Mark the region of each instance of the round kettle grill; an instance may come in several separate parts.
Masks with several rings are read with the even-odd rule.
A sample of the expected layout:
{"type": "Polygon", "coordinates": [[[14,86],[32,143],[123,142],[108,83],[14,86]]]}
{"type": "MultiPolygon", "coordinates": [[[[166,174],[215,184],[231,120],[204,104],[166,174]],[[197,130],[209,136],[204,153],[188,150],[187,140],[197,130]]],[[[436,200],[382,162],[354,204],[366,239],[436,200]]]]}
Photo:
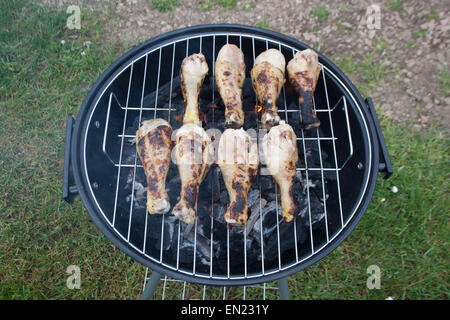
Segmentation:
{"type": "MultiPolygon", "coordinates": [[[[224,131],[223,107],[214,80],[214,63],[218,52],[225,43],[233,43],[243,51],[247,68],[243,91],[245,118],[244,129],[259,132],[259,114],[255,107],[256,98],[251,86],[250,73],[255,57],[269,48],[280,49],[288,63],[297,51],[309,48],[304,43],[275,32],[242,25],[202,25],[169,32],[147,41],[129,51],[115,62],[101,75],[86,97],[75,121],[70,117],[67,124],[66,146],[64,164],[63,198],[70,202],[77,193],[96,225],[117,247],[137,261],[155,271],[181,280],[208,285],[248,285],[280,279],[312,265],[336,248],[352,231],[366,210],[371,199],[379,171],[386,179],[393,172],[374,107],[370,98],[363,100],[354,85],[332,62],[318,52],[322,69],[314,96],[314,108],[321,122],[320,128],[301,130],[299,101],[287,80],[277,102],[280,117],[292,126],[297,136],[299,159],[297,167],[298,197],[303,209],[291,223],[285,223],[282,217],[279,192],[270,175],[264,175],[262,167],[249,193],[249,220],[245,227],[229,227],[222,218],[228,201],[219,167],[213,165],[200,188],[197,215],[194,225],[183,224],[169,213],[162,215],[148,215],[145,204],[146,179],[135,145],[135,135],[141,121],[154,118],[167,119],[175,130],[182,125],[183,104],[179,76],[181,61],[190,54],[202,52],[210,68],[200,92],[199,106],[204,129],[224,131]]],[[[180,185],[176,164],[171,164],[166,182],[172,208],[177,201],[180,185]]]]}

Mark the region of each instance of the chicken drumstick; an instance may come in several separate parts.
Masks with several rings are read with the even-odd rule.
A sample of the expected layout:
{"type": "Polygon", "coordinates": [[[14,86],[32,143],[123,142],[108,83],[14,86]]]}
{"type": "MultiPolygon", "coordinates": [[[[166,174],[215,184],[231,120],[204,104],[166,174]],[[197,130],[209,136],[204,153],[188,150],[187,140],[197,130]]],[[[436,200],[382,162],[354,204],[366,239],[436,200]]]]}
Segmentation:
{"type": "Polygon", "coordinates": [[[288,63],[287,68],[289,76],[290,82],[297,92],[299,96],[299,100],[301,108],[301,117],[302,127],[307,130],[316,127],[320,126],[320,121],[314,111],[313,104],[313,100],[312,100],[319,76],[321,71],[321,67],[318,63],[318,56],[312,49],[307,49],[302,51],[297,52],[292,60],[288,63]]]}
{"type": "Polygon", "coordinates": [[[215,65],[215,78],[218,89],[225,106],[225,126],[233,128],[240,128],[244,123],[244,113],[242,109],[242,89],[245,78],[245,70],[246,68],[242,51],[235,45],[230,44],[226,44],[219,51],[215,65]]]}
{"type": "Polygon", "coordinates": [[[171,139],[173,130],[169,123],[161,118],[143,121],[136,134],[137,137],[136,144],[137,151],[141,160],[147,180],[147,209],[150,214],[159,213],[167,213],[170,209],[170,205],[169,198],[165,189],[165,182],[168,171],[170,165],[172,141],[171,139]]]}
{"type": "Polygon", "coordinates": [[[279,50],[274,49],[270,49],[263,52],[255,59],[255,63],[251,71],[252,84],[259,103],[263,106],[263,113],[261,118],[262,128],[265,129],[269,129],[279,123],[280,119],[276,103],[278,97],[285,82],[285,59],[283,55],[279,50]]]}
{"type": "Polygon", "coordinates": [[[180,199],[173,209],[172,213],[187,224],[191,224],[195,221],[199,188],[209,169],[214,156],[214,148],[210,138],[201,125],[198,108],[198,98],[203,81],[205,76],[208,72],[208,66],[204,57],[202,54],[194,54],[185,58],[182,63],[181,70],[181,83],[183,96],[186,104],[186,108],[182,127],[176,131],[174,153],[177,164],[181,182],[181,190],[180,199]]]}
{"type": "Polygon", "coordinates": [[[258,170],[258,152],[257,143],[252,143],[250,135],[242,129],[227,129],[221,136],[218,148],[218,164],[221,170],[230,200],[230,205],[224,216],[226,222],[235,225],[245,225],[248,218],[247,195],[250,187],[254,181],[258,170]]]}
{"type": "Polygon", "coordinates": [[[282,214],[286,222],[290,222],[297,213],[298,205],[294,190],[294,184],[296,176],[296,167],[298,160],[298,154],[296,136],[291,126],[280,120],[280,124],[271,128],[269,132],[263,137],[263,152],[267,167],[280,189],[282,208],[282,214]]]}

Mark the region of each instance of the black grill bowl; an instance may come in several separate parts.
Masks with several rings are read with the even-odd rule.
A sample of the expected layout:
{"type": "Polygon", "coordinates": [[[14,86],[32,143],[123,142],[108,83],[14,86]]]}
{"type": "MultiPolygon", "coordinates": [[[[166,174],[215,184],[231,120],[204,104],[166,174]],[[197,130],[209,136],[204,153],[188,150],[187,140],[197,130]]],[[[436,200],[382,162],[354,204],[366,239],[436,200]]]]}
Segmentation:
{"type": "MultiPolygon", "coordinates": [[[[381,131],[370,99],[364,101],[352,83],[332,62],[319,53],[319,61],[323,66],[314,97],[316,111],[321,122],[320,129],[300,130],[298,102],[292,88],[286,83],[278,102],[280,116],[293,126],[298,138],[299,160],[297,194],[305,210],[292,222],[286,225],[277,211],[282,207],[276,205],[280,195],[270,189],[271,177],[259,175],[251,190],[258,195],[251,215],[260,215],[252,229],[227,228],[219,216],[226,205],[221,200],[222,182],[219,169],[214,165],[200,188],[199,205],[196,222],[190,230],[171,215],[149,215],[145,209],[145,177],[132,140],[141,120],[157,117],[169,119],[174,129],[179,127],[183,108],[178,77],[182,59],[187,55],[199,52],[204,54],[210,69],[200,93],[200,109],[205,116],[205,130],[224,130],[220,121],[223,110],[214,80],[214,62],[219,49],[227,42],[237,44],[244,52],[248,78],[255,56],[268,48],[280,49],[288,62],[296,51],[308,48],[304,43],[275,32],[242,25],[201,25],[167,33],[149,40],[126,53],[105,71],[93,86],[84,101],[74,124],[68,122],[64,171],[63,197],[69,201],[77,192],[96,225],[121,250],[140,263],[158,272],[186,281],[210,285],[245,285],[271,281],[290,275],[315,263],[333,250],[350,234],[367,209],[376,184],[377,174],[381,169],[387,178],[392,171],[381,131]]],[[[244,86],[244,109],[248,110],[245,127],[257,131],[257,115],[250,115],[256,100],[249,84],[244,86]]],[[[176,203],[179,190],[176,165],[172,164],[167,178],[172,207],[176,203]]]]}

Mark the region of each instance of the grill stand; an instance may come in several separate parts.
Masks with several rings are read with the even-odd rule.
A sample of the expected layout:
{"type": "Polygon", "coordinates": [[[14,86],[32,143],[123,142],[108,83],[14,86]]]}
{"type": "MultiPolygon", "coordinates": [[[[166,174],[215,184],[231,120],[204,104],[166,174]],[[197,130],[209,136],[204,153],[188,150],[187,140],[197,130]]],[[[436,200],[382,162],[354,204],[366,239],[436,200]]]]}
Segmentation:
{"type": "Polygon", "coordinates": [[[284,278],[280,278],[282,279],[278,280],[278,284],[280,299],[283,300],[289,300],[289,293],[288,282],[288,278],[286,277],[284,278]]]}
{"type": "Polygon", "coordinates": [[[155,291],[159,282],[162,277],[162,274],[158,272],[154,271],[153,271],[150,278],[145,287],[141,296],[141,300],[149,300],[152,298],[153,294],[155,291]]]}
{"type": "MultiPolygon", "coordinates": [[[[147,277],[148,269],[146,269],[146,273],[144,281],[144,287],[143,292],[140,298],[142,300],[150,300],[152,297],[158,286],[158,284],[163,277],[163,274],[153,270],[149,279],[145,284],[147,277]]],[[[281,300],[289,300],[290,298],[288,283],[288,277],[278,279],[278,286],[279,296],[281,300]]],[[[265,290],[266,286],[264,284],[264,298],[265,296],[265,290]]],[[[245,292],[244,294],[244,300],[245,298],[245,292]]],[[[225,287],[224,290],[225,292],[225,287]]]]}

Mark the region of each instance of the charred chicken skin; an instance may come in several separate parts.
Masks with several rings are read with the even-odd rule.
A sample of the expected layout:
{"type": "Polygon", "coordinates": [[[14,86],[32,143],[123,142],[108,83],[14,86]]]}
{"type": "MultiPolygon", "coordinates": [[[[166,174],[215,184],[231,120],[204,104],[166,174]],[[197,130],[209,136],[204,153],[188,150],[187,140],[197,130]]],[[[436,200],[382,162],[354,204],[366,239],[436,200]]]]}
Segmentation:
{"type": "Polygon", "coordinates": [[[174,151],[175,159],[177,164],[181,182],[181,188],[180,199],[171,212],[185,223],[190,224],[194,223],[196,215],[198,194],[199,188],[209,169],[214,157],[214,147],[208,134],[199,126],[193,123],[187,123],[177,130],[175,140],[175,147],[174,151]]]}
{"type": "Polygon", "coordinates": [[[263,52],[255,59],[254,65],[251,71],[252,84],[259,104],[263,106],[263,111],[261,119],[261,124],[263,129],[269,129],[279,123],[280,119],[276,103],[282,88],[285,82],[285,68],[286,64],[284,56],[279,50],[274,49],[270,49],[263,52]]]}
{"type": "Polygon", "coordinates": [[[307,49],[302,51],[297,52],[292,60],[288,63],[287,68],[290,82],[297,92],[299,96],[299,101],[301,109],[301,117],[302,127],[307,130],[316,127],[320,126],[320,122],[313,108],[313,96],[321,70],[321,67],[318,63],[318,56],[312,49],[307,49]]]}
{"type": "Polygon", "coordinates": [[[147,209],[150,214],[165,213],[170,210],[170,203],[169,198],[165,189],[165,182],[171,159],[172,137],[172,128],[168,122],[162,119],[144,120],[136,134],[137,137],[136,144],[137,151],[141,160],[147,180],[147,209]]]}
{"type": "Polygon", "coordinates": [[[242,129],[228,129],[223,132],[220,139],[218,149],[218,159],[217,163],[221,170],[227,190],[229,195],[230,203],[228,208],[224,215],[225,221],[230,224],[244,226],[248,219],[247,195],[250,187],[253,183],[257,173],[259,160],[258,159],[258,152],[257,143],[252,143],[250,136],[242,129]]]}
{"type": "Polygon", "coordinates": [[[232,128],[240,128],[244,123],[244,113],[242,109],[242,89],[245,78],[245,70],[246,68],[242,51],[235,45],[231,44],[226,44],[221,49],[218,54],[215,64],[215,78],[218,89],[225,106],[225,126],[232,128]]]}
{"type": "Polygon", "coordinates": [[[199,187],[206,175],[214,158],[214,147],[209,136],[201,126],[199,115],[198,97],[205,76],[208,71],[208,66],[204,57],[202,54],[194,54],[187,57],[183,60],[180,73],[182,90],[183,95],[186,106],[185,113],[183,120],[183,126],[176,131],[174,152],[175,158],[177,164],[181,182],[181,192],[179,201],[173,208],[172,213],[187,224],[192,224],[195,220],[199,187]]]}
{"type": "Polygon", "coordinates": [[[282,209],[282,215],[286,222],[290,222],[294,218],[298,211],[298,205],[294,190],[294,184],[296,176],[296,167],[298,160],[298,154],[296,136],[291,126],[280,120],[280,124],[271,128],[269,132],[263,137],[263,152],[267,168],[273,177],[280,190],[282,209]]]}

